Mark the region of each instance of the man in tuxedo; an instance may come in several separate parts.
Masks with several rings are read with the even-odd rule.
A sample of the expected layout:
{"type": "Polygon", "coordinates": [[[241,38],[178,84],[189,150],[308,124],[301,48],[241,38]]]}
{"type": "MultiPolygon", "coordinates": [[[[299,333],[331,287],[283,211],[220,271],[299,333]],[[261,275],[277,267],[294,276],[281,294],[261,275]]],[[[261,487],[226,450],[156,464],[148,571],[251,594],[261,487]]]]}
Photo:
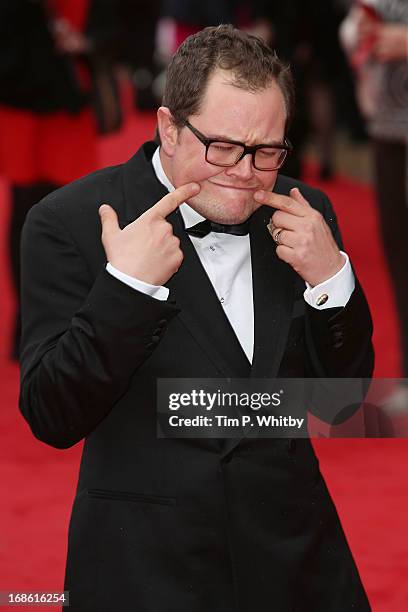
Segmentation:
{"type": "Polygon", "coordinates": [[[280,612],[340,612],[371,609],[309,439],[159,439],[156,435],[156,383],[158,378],[257,378],[326,376],[341,377],[368,376],[372,373],[371,319],[366,301],[341,245],[335,215],[325,194],[277,174],[291,145],[284,139],[293,105],[290,73],[262,41],[225,25],[206,29],[184,41],[169,67],[166,90],[157,115],[161,146],[148,142],[126,163],[94,173],[47,196],[29,215],[23,238],[23,320],[21,410],[36,437],[57,448],[68,448],[85,437],[79,480],[70,526],[66,581],[73,610],[167,612],[242,612],[274,608],[280,612]]]}

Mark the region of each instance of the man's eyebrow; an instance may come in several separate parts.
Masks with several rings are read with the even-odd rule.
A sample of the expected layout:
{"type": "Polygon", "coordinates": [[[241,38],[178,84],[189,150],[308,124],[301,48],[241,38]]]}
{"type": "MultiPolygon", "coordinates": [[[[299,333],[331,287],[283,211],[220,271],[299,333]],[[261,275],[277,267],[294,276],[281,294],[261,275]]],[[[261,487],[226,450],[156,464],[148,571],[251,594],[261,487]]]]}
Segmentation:
{"type": "MultiPolygon", "coordinates": [[[[209,135],[207,138],[211,140],[218,140],[230,142],[234,143],[245,144],[244,142],[230,137],[222,134],[215,134],[213,135],[209,135]]],[[[253,145],[246,145],[249,146],[256,146],[259,144],[261,144],[265,146],[273,146],[279,144],[279,145],[284,144],[284,143],[279,140],[275,140],[268,142],[256,143],[253,145]]]]}
{"type": "Polygon", "coordinates": [[[243,142],[241,141],[240,141],[224,134],[215,134],[213,133],[208,136],[209,139],[215,139],[231,141],[236,142],[243,142]]]}

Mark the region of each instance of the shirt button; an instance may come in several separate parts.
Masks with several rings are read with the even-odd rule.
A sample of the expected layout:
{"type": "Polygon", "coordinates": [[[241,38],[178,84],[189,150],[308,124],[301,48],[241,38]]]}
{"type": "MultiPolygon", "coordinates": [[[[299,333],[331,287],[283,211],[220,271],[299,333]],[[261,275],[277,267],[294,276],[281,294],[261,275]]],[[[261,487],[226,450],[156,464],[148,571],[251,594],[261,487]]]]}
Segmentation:
{"type": "Polygon", "coordinates": [[[214,252],[216,249],[214,245],[210,245],[210,250],[214,252]]]}
{"type": "Polygon", "coordinates": [[[220,303],[223,304],[225,300],[224,297],[221,297],[220,299],[220,303]]]}
{"type": "Polygon", "coordinates": [[[327,302],[329,298],[330,297],[326,294],[322,294],[317,298],[316,303],[317,306],[321,306],[327,302]]]}

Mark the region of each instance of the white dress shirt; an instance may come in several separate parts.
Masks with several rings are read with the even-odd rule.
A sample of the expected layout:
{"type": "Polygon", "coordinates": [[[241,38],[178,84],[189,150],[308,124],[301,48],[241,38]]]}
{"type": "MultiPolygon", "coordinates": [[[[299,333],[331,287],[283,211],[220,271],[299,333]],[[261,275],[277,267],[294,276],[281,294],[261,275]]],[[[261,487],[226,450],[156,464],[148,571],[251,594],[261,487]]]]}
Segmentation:
{"type": "MultiPolygon", "coordinates": [[[[203,238],[189,236],[230,323],[249,361],[252,363],[254,339],[254,323],[251,258],[249,235],[241,236],[211,232],[203,238]]],[[[354,290],[355,280],[347,254],[341,252],[346,261],[340,271],[334,276],[320,284],[312,287],[306,283],[304,298],[307,303],[317,309],[345,306],[354,290]]],[[[121,272],[108,263],[107,271],[120,280],[133,288],[160,300],[168,299],[169,290],[165,287],[151,285],[121,272]]],[[[187,204],[183,203],[179,207],[186,229],[205,219],[187,204]]],[[[165,174],[162,166],[158,147],[153,156],[152,162],[158,180],[171,192],[175,189],[165,174]]]]}

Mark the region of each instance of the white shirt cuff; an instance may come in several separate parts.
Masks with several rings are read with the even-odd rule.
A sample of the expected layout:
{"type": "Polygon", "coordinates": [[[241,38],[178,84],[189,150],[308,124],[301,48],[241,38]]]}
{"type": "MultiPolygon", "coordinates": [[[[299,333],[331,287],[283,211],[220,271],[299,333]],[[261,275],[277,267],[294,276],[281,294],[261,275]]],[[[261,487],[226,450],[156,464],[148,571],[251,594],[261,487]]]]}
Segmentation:
{"type": "Polygon", "coordinates": [[[152,285],[143,281],[137,279],[120,271],[113,266],[108,262],[106,266],[106,270],[113,276],[119,280],[126,284],[132,288],[152,297],[161,301],[166,301],[168,297],[169,293],[169,289],[165,287],[152,285]]]}
{"type": "Polygon", "coordinates": [[[355,287],[355,279],[348,256],[345,252],[340,251],[345,260],[343,267],[332,277],[312,288],[306,281],[306,289],[304,293],[304,299],[309,305],[319,310],[336,307],[344,307],[350,299],[355,287]]]}

